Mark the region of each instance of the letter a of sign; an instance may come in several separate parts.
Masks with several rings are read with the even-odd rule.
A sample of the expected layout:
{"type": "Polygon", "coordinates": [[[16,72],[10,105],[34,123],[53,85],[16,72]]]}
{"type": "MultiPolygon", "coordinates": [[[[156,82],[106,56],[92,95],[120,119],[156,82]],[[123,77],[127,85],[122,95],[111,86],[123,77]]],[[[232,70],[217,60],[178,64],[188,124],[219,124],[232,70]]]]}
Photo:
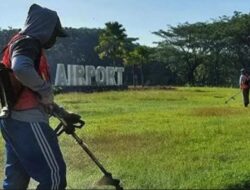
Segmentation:
{"type": "Polygon", "coordinates": [[[55,86],[67,86],[68,82],[67,83],[67,78],[64,64],[57,64],[56,74],[55,81],[55,86]]]}

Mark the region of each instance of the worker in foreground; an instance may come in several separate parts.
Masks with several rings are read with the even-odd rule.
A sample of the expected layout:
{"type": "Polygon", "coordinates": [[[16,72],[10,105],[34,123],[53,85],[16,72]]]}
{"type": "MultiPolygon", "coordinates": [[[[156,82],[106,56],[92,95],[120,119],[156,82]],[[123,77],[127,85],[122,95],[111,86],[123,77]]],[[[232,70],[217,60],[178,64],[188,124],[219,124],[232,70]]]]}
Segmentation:
{"type": "Polygon", "coordinates": [[[2,64],[7,68],[12,71],[11,78],[11,84],[8,90],[13,92],[11,100],[0,120],[0,129],[6,145],[6,154],[5,177],[3,184],[3,190],[14,189],[27,189],[31,177],[39,183],[37,187],[38,190],[62,189],[66,189],[66,167],[58,142],[56,134],[49,125],[49,111],[54,104],[53,97],[52,87],[50,83],[50,75],[47,61],[44,50],[50,48],[55,44],[57,37],[66,37],[67,35],[61,24],[60,20],[56,12],[47,8],[34,4],[29,9],[27,18],[23,29],[10,40],[3,52],[2,64]]]}

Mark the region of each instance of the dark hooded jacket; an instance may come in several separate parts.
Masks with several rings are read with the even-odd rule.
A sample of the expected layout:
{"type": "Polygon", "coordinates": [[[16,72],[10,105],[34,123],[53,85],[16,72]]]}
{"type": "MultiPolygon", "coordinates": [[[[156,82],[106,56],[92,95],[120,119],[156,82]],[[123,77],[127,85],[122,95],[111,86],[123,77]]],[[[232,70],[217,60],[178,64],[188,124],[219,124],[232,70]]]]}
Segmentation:
{"type": "MultiPolygon", "coordinates": [[[[30,8],[28,14],[24,27],[19,33],[27,37],[20,40],[13,44],[11,48],[11,67],[15,75],[20,82],[25,86],[38,93],[41,98],[41,102],[52,103],[53,101],[53,97],[52,88],[51,84],[43,80],[39,75],[37,71],[38,66],[42,49],[52,47],[55,41],[57,36],[65,36],[62,30],[61,24],[58,16],[56,12],[46,8],[40,6],[34,3],[30,8]]],[[[44,110],[42,106],[40,106],[33,109],[22,111],[12,111],[12,118],[18,120],[32,122],[48,122],[48,117],[44,110]]]]}
{"type": "Polygon", "coordinates": [[[55,36],[63,37],[67,35],[62,31],[62,29],[61,24],[58,16],[56,12],[46,8],[40,6],[36,4],[33,4],[30,8],[28,14],[24,27],[20,33],[33,37],[39,40],[42,45],[43,45],[49,41],[54,31],[56,32],[57,30],[57,35],[55,36]]]}

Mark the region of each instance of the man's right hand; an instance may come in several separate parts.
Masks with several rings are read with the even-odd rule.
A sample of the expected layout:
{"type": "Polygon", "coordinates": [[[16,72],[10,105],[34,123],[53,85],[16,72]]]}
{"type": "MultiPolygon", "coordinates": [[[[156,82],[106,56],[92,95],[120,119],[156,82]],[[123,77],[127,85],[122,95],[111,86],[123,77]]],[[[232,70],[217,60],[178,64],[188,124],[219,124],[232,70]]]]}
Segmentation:
{"type": "Polygon", "coordinates": [[[54,103],[53,102],[52,107],[53,107],[51,111],[51,115],[52,115],[59,119],[63,125],[64,129],[63,130],[68,134],[73,134],[75,130],[75,128],[80,128],[85,124],[83,120],[81,120],[81,116],[77,114],[73,113],[67,111],[63,108],[54,103]]]}

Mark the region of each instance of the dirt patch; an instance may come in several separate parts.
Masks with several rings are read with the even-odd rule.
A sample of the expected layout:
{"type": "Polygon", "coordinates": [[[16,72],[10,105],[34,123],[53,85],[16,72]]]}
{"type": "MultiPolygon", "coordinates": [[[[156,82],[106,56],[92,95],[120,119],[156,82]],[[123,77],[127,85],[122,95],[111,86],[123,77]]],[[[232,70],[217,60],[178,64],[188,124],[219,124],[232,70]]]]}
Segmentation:
{"type": "Polygon", "coordinates": [[[137,152],[135,151],[140,151],[144,152],[146,151],[150,152],[150,151],[154,153],[155,149],[150,149],[152,143],[156,146],[157,146],[161,144],[161,142],[158,138],[162,138],[162,134],[155,133],[151,134],[144,133],[142,134],[114,134],[110,133],[110,135],[106,136],[95,136],[95,138],[89,138],[88,140],[88,144],[92,144],[92,147],[95,149],[97,145],[100,150],[107,152],[119,152],[119,154],[124,153],[122,154],[127,154],[131,152],[132,151],[137,152]]]}
{"type": "Polygon", "coordinates": [[[144,87],[140,86],[133,87],[135,86],[130,86],[129,85],[128,90],[177,90],[177,88],[170,86],[142,86],[144,87]]]}
{"type": "Polygon", "coordinates": [[[215,107],[206,107],[204,108],[195,108],[191,111],[191,115],[194,116],[224,116],[237,115],[241,114],[245,112],[245,110],[237,108],[231,108],[215,107]]]}
{"type": "Polygon", "coordinates": [[[199,89],[195,89],[194,92],[205,93],[209,92],[211,91],[199,89]]]}

